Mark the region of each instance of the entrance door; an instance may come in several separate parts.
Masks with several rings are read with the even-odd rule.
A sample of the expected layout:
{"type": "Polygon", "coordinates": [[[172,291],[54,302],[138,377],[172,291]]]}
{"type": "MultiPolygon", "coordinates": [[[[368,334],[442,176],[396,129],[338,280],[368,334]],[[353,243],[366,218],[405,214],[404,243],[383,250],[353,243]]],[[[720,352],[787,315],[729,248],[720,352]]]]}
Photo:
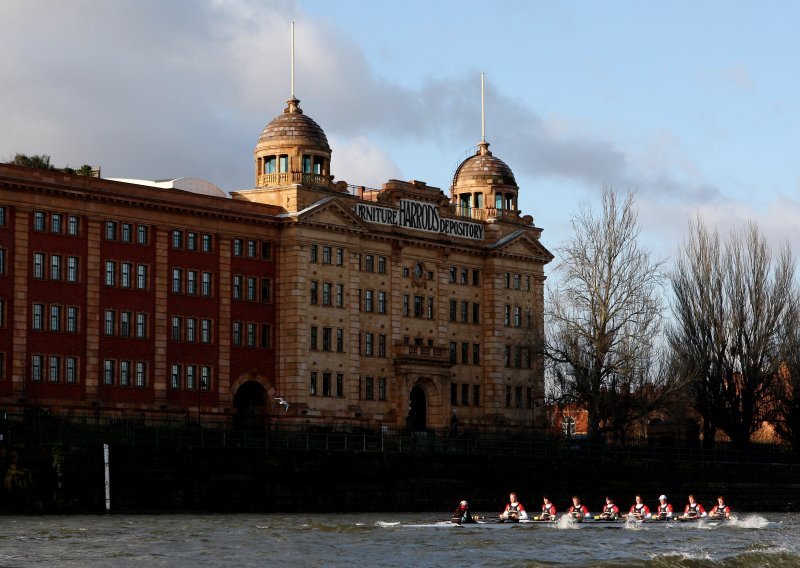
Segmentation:
{"type": "Polygon", "coordinates": [[[426,395],[424,389],[418,385],[413,387],[410,394],[409,425],[411,431],[425,431],[427,426],[426,421],[426,395]]]}
{"type": "Polygon", "coordinates": [[[265,409],[265,388],[260,384],[253,381],[249,381],[242,384],[235,394],[233,402],[236,413],[234,419],[234,424],[240,427],[250,429],[263,429],[264,425],[265,409]]]}

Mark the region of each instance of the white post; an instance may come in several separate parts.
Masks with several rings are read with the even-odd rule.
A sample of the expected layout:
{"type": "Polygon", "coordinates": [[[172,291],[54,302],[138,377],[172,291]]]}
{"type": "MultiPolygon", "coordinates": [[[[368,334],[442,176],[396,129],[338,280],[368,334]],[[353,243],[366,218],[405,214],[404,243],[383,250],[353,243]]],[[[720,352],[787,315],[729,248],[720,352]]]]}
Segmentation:
{"type": "Polygon", "coordinates": [[[294,98],[294,46],[295,42],[294,27],[294,22],[292,22],[291,27],[291,98],[294,98]]]}
{"type": "Polygon", "coordinates": [[[111,503],[110,492],[110,478],[109,455],[109,444],[103,444],[104,465],[105,483],[105,506],[106,512],[110,512],[111,503]]]}
{"type": "Polygon", "coordinates": [[[481,73],[481,126],[482,142],[485,142],[485,108],[484,85],[484,81],[485,73],[481,73]]]}

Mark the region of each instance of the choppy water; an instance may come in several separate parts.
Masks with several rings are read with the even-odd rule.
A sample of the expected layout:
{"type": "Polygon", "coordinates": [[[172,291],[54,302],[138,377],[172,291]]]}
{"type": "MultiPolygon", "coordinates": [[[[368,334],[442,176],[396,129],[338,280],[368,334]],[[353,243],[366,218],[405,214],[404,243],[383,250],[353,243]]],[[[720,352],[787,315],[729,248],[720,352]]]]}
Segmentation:
{"type": "Polygon", "coordinates": [[[800,567],[800,514],[743,514],[736,521],[716,526],[710,524],[594,525],[488,525],[456,527],[440,521],[448,515],[434,514],[386,514],[295,515],[120,515],[98,516],[0,516],[0,566],[346,566],[352,568],[363,566],[474,566],[499,565],[510,567],[590,566],[599,567],[800,567]]]}

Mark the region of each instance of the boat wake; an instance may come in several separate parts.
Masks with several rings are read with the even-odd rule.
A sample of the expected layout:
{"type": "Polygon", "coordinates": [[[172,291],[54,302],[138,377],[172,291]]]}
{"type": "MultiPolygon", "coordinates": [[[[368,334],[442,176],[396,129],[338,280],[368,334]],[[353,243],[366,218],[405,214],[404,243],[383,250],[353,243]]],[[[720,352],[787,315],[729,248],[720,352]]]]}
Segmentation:
{"type": "Polygon", "coordinates": [[[726,524],[729,526],[751,529],[760,529],[767,528],[773,524],[765,518],[756,514],[751,514],[740,518],[736,516],[732,516],[726,524]]]}
{"type": "Polygon", "coordinates": [[[579,523],[569,515],[564,515],[558,519],[559,520],[555,523],[555,527],[560,530],[564,530],[577,529],[580,527],[580,523],[579,523]]]}

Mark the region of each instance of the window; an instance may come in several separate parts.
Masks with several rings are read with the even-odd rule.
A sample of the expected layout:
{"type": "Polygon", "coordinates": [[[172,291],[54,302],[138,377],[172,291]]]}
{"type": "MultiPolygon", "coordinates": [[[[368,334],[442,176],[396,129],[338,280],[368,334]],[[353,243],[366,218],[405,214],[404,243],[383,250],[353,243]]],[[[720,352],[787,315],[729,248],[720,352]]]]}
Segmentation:
{"type": "Polygon", "coordinates": [[[267,241],[261,241],[261,258],[267,260],[272,258],[271,248],[271,242],[267,241]]]}
{"type": "Polygon", "coordinates": [[[43,355],[32,355],[31,364],[31,380],[35,382],[41,382],[42,378],[43,368],[43,355]]]}
{"type": "Polygon", "coordinates": [[[6,249],[2,248],[0,248],[0,275],[4,275],[6,272],[6,249]]]}
{"type": "Polygon", "coordinates": [[[468,406],[469,404],[469,385],[467,384],[462,384],[461,393],[461,402],[463,406],[468,406]]]}
{"type": "Polygon", "coordinates": [[[513,276],[513,286],[515,290],[519,290],[521,287],[521,279],[520,274],[515,273],[513,276]]]}
{"type": "Polygon", "coordinates": [[[344,388],[344,375],[341,373],[337,373],[336,378],[336,397],[343,397],[344,395],[343,386],[344,388]]]}
{"type": "Polygon", "coordinates": [[[531,409],[533,405],[532,388],[527,386],[526,391],[526,408],[531,409]]]}
{"type": "Polygon", "coordinates": [[[373,312],[373,291],[368,288],[365,292],[365,312],[373,312]]]}
{"type": "Polygon", "coordinates": [[[522,322],[521,311],[521,307],[515,305],[514,310],[514,326],[516,327],[520,327],[522,322]]]}
{"type": "Polygon", "coordinates": [[[369,254],[368,253],[365,257],[365,269],[364,267],[365,272],[374,272],[374,256],[369,254]]]}
{"type": "Polygon", "coordinates": [[[341,267],[344,263],[344,252],[342,248],[337,248],[336,251],[336,265],[341,267]]]}
{"type": "Polygon", "coordinates": [[[322,372],[322,396],[331,397],[331,373],[327,372],[322,372]]]}
{"type": "Polygon", "coordinates": [[[378,313],[382,314],[386,314],[386,291],[378,291],[378,313]]]}
{"type": "Polygon", "coordinates": [[[343,307],[343,288],[344,288],[343,284],[338,284],[337,282],[336,287],[336,307],[343,307]]]}
{"type": "Polygon", "coordinates": [[[472,323],[475,324],[479,324],[480,322],[480,304],[478,303],[473,303],[472,308],[472,323]]]}
{"type": "Polygon", "coordinates": [[[310,326],[310,349],[315,351],[318,347],[317,346],[318,329],[317,326],[310,326]]]}
{"type": "Polygon", "coordinates": [[[522,408],[523,403],[522,402],[522,388],[521,386],[517,386],[516,388],[515,386],[515,407],[518,408],[522,408]]]}
{"type": "Polygon", "coordinates": [[[386,352],[387,336],[383,334],[378,335],[378,357],[386,357],[386,352]]]}
{"type": "Polygon", "coordinates": [[[183,269],[179,268],[173,268],[172,275],[172,294],[181,294],[183,291],[183,269]]]}
{"type": "Polygon", "coordinates": [[[183,249],[183,231],[179,230],[172,230],[172,249],[183,249]]]}
{"type": "MultiPolygon", "coordinates": [[[[5,321],[5,300],[0,299],[0,328],[4,327],[5,321]]],[[[0,380],[2,377],[2,369],[0,369],[0,380]]]]}
{"type": "Polygon", "coordinates": [[[60,255],[51,255],[51,271],[50,278],[57,281],[62,279],[62,275],[63,257],[60,255]]]}
{"type": "Polygon", "coordinates": [[[518,346],[514,348],[514,367],[519,368],[522,366],[522,347],[518,346]]]}
{"type": "Polygon", "coordinates": [[[505,327],[510,325],[511,317],[511,306],[509,305],[505,305],[504,308],[504,323],[505,327]]]}
{"type": "Polygon", "coordinates": [[[506,272],[504,278],[505,286],[508,290],[511,286],[511,274],[508,272],[506,272]]]}
{"type": "Polygon", "coordinates": [[[310,246],[310,257],[309,259],[311,263],[316,263],[318,259],[318,245],[314,244],[313,244],[311,245],[310,246]]]}
{"type": "Polygon", "coordinates": [[[59,233],[59,234],[63,232],[63,218],[62,214],[58,213],[51,213],[51,222],[50,231],[53,233],[59,233]]]}
{"type": "Polygon", "coordinates": [[[313,280],[310,283],[310,304],[315,305],[318,303],[318,282],[313,280]]]}
{"type": "Polygon", "coordinates": [[[123,360],[124,361],[120,361],[120,386],[126,387],[130,385],[131,362],[123,360]]]}
{"type": "Polygon", "coordinates": [[[136,337],[141,339],[147,337],[147,313],[136,313],[136,337]]]}
{"type": "Polygon", "coordinates": [[[457,300],[450,300],[449,319],[451,321],[456,321],[457,319],[457,308],[458,304],[457,300]]]}
{"type": "Polygon", "coordinates": [[[112,241],[116,241],[117,239],[118,223],[115,221],[106,221],[106,240],[112,241]]]}
{"type": "Polygon", "coordinates": [[[247,323],[247,339],[246,337],[248,347],[255,347],[257,343],[256,338],[257,331],[257,327],[255,323],[247,323]]]}
{"type": "Polygon", "coordinates": [[[511,363],[511,346],[506,345],[505,348],[504,360],[504,364],[506,367],[510,367],[511,363]]]}
{"type": "Polygon", "coordinates": [[[510,409],[511,405],[511,386],[506,385],[508,386],[505,386],[505,407],[510,409]]]}
{"type": "Polygon", "coordinates": [[[461,363],[464,364],[468,364],[469,362],[469,344],[467,343],[462,343],[461,346],[461,363]]]}
{"type": "Polygon", "coordinates": [[[317,396],[317,372],[311,372],[310,377],[309,394],[313,396],[317,396]]]}
{"type": "Polygon", "coordinates": [[[278,158],[279,171],[280,173],[284,173],[289,171],[288,164],[288,155],[279,155],[278,158]]]}
{"type": "Polygon", "coordinates": [[[33,277],[36,279],[44,279],[44,267],[45,257],[44,253],[33,253],[33,277]]]}
{"type": "Polygon", "coordinates": [[[32,329],[38,331],[43,330],[44,326],[44,315],[45,305],[38,303],[34,303],[32,307],[32,329]]]}
{"type": "Polygon", "coordinates": [[[79,221],[79,217],[73,215],[69,215],[67,223],[67,234],[71,236],[78,236],[79,232],[80,223],[79,221]]]}
{"type": "Polygon", "coordinates": [[[79,258],[74,256],[69,256],[67,259],[67,282],[74,283],[78,282],[79,264],[79,258]]]}
{"type": "Polygon", "coordinates": [[[365,399],[370,400],[374,400],[374,379],[370,376],[366,376],[365,395],[365,399]]]}
{"type": "Polygon", "coordinates": [[[60,332],[61,330],[62,307],[57,305],[50,305],[50,331],[56,332],[60,332]]]}
{"type": "Polygon", "coordinates": [[[247,256],[250,258],[256,258],[257,256],[257,245],[256,241],[252,240],[248,240],[247,243],[247,256]]]}
{"type": "Polygon", "coordinates": [[[131,263],[124,262],[120,264],[120,286],[123,288],[131,288],[132,267],[131,263]]]}
{"type": "Polygon", "coordinates": [[[45,231],[45,213],[40,211],[34,211],[34,231],[45,231]]]}
{"type": "Polygon", "coordinates": [[[133,239],[133,226],[129,223],[122,223],[121,228],[121,241],[127,243],[131,243],[133,239]]]}
{"type": "Polygon", "coordinates": [[[66,331],[70,333],[78,333],[78,307],[67,307],[66,314],[66,331]]]}
{"type": "Polygon", "coordinates": [[[141,245],[148,245],[148,227],[144,225],[138,225],[137,228],[137,243],[141,245]]]}
{"type": "Polygon", "coordinates": [[[420,296],[414,296],[414,317],[423,317],[423,302],[424,298],[420,296]]]}
{"type": "Polygon", "coordinates": [[[120,312],[120,324],[119,335],[122,337],[130,337],[132,329],[132,312],[122,311],[124,312],[120,312]]]}
{"type": "Polygon", "coordinates": [[[135,386],[140,388],[146,386],[146,363],[141,361],[136,361],[136,371],[135,386]]]}
{"type": "Polygon", "coordinates": [[[404,294],[403,297],[402,315],[404,316],[408,316],[409,314],[409,302],[410,298],[408,294],[404,294]]]}
{"type": "Polygon", "coordinates": [[[451,406],[457,406],[458,404],[457,389],[457,384],[455,383],[450,383],[450,402],[451,406]]]}
{"type": "Polygon", "coordinates": [[[60,357],[52,354],[49,358],[49,381],[53,383],[60,382],[60,374],[61,370],[60,357]]]}
{"type": "Polygon", "coordinates": [[[386,396],[386,379],[382,377],[378,379],[378,400],[385,401],[387,397],[386,396]]]}
{"type": "Polygon", "coordinates": [[[77,375],[78,371],[77,366],[77,358],[69,356],[65,358],[65,383],[72,384],[77,382],[77,375]]]}
{"type": "Polygon", "coordinates": [[[105,286],[112,287],[116,285],[116,263],[113,261],[106,261],[105,266],[105,286]]]}
{"type": "Polygon", "coordinates": [[[182,326],[183,324],[182,317],[178,316],[173,316],[171,319],[171,340],[175,342],[180,342],[182,339],[182,326]]]}
{"type": "Polygon", "coordinates": [[[197,338],[197,318],[192,318],[190,317],[186,319],[186,342],[196,342],[197,338]]]}
{"type": "Polygon", "coordinates": [[[276,160],[276,156],[267,156],[265,164],[265,170],[268,174],[277,172],[276,160]]]}
{"type": "Polygon", "coordinates": [[[450,342],[450,363],[452,364],[456,364],[457,362],[457,343],[455,342],[450,342]]]}
{"type": "Polygon", "coordinates": [[[104,360],[104,385],[113,385],[115,376],[115,360],[104,360]]]}
{"type": "Polygon", "coordinates": [[[142,290],[147,289],[148,277],[147,275],[148,271],[148,266],[140,264],[137,267],[137,289],[142,290]]]}
{"type": "Polygon", "coordinates": [[[212,320],[208,319],[201,319],[200,326],[201,324],[200,335],[200,342],[206,344],[211,343],[211,336],[212,320]]]}
{"type": "Polygon", "coordinates": [[[464,301],[463,300],[460,304],[460,308],[461,320],[462,323],[468,323],[468,302],[464,301]]]}
{"type": "Polygon", "coordinates": [[[480,385],[473,385],[473,406],[480,406],[480,385]]]}
{"type": "Polygon", "coordinates": [[[323,246],[322,253],[323,251],[322,259],[322,263],[325,264],[331,264],[332,262],[332,249],[331,247],[326,245],[327,246],[323,246]]]}
{"type": "Polygon", "coordinates": [[[187,232],[187,250],[192,251],[196,251],[198,242],[198,234],[195,232],[187,232]]]}
{"type": "Polygon", "coordinates": [[[428,297],[427,302],[427,315],[428,319],[434,319],[434,298],[432,297],[428,297]]]}
{"type": "Polygon", "coordinates": [[[197,295],[198,278],[198,271],[194,270],[187,270],[187,294],[192,295],[197,295]]]}
{"type": "Polygon", "coordinates": [[[203,234],[202,239],[201,250],[204,252],[212,252],[213,248],[213,242],[212,235],[208,234],[203,234]]]}
{"type": "Polygon", "coordinates": [[[456,283],[457,279],[457,268],[455,267],[450,267],[449,274],[449,283],[456,283]]]}
{"type": "Polygon", "coordinates": [[[472,363],[476,365],[480,365],[480,345],[478,344],[473,344],[473,358],[472,363]]]}
{"type": "Polygon", "coordinates": [[[196,365],[186,365],[186,388],[189,390],[195,390],[196,386],[195,382],[196,380],[196,365]]]}
{"type": "Polygon", "coordinates": [[[256,299],[257,281],[257,277],[247,277],[247,301],[255,301],[256,299]]]}
{"type": "Polygon", "coordinates": [[[378,273],[386,273],[386,257],[384,256],[379,256],[378,259],[378,273]]]}
{"type": "Polygon", "coordinates": [[[531,277],[530,275],[526,275],[525,278],[526,286],[526,290],[529,291],[531,290],[531,277]]]}
{"type": "Polygon", "coordinates": [[[374,333],[370,332],[365,333],[365,356],[374,356],[374,333]]]}
{"type": "Polygon", "coordinates": [[[171,369],[171,379],[170,384],[172,389],[179,389],[181,385],[181,380],[182,370],[180,364],[172,364],[171,369]]]}
{"type": "Polygon", "coordinates": [[[271,280],[268,278],[261,278],[261,302],[267,303],[271,301],[271,280]]]}
{"type": "Polygon", "coordinates": [[[261,326],[261,333],[260,344],[261,348],[270,348],[270,343],[271,333],[270,324],[262,323],[261,326]]]}
{"type": "Polygon", "coordinates": [[[340,328],[336,330],[336,351],[342,353],[340,352],[344,352],[343,337],[344,339],[344,330],[340,328]]]}
{"type": "Polygon", "coordinates": [[[201,390],[209,390],[211,381],[211,366],[201,366],[200,382],[200,386],[201,390]]]}
{"type": "Polygon", "coordinates": [[[210,297],[212,294],[212,274],[209,272],[203,272],[201,278],[202,278],[201,285],[201,292],[202,296],[206,297],[210,297]]]}
{"type": "Polygon", "coordinates": [[[474,269],[472,271],[472,285],[475,286],[479,286],[480,284],[480,270],[474,269]]]}
{"type": "Polygon", "coordinates": [[[460,279],[460,283],[464,285],[468,284],[468,271],[466,268],[462,268],[460,272],[461,277],[460,279]]]}
{"type": "Polygon", "coordinates": [[[331,283],[325,281],[323,284],[322,305],[327,306],[331,306],[331,283]]]}
{"type": "Polygon", "coordinates": [[[331,351],[332,333],[332,328],[327,327],[323,327],[322,332],[322,351],[331,351]]]}
{"type": "Polygon", "coordinates": [[[232,288],[233,299],[238,300],[242,299],[243,289],[243,276],[239,275],[235,275],[233,278],[233,290],[232,288]]]}
{"type": "Polygon", "coordinates": [[[243,254],[243,246],[244,244],[242,239],[236,238],[237,239],[233,239],[233,255],[236,256],[242,256],[243,254]]]}

